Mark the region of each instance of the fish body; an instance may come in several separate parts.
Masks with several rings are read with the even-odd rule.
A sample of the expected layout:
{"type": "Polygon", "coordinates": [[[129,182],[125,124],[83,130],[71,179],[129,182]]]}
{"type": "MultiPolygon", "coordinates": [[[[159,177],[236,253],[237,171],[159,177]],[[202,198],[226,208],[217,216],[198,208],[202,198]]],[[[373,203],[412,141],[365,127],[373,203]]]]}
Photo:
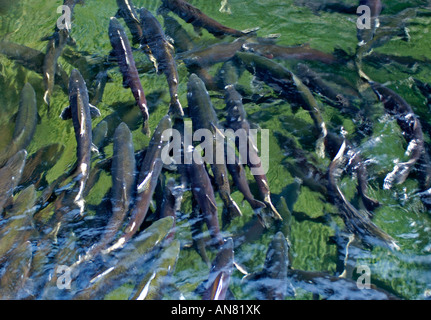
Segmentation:
{"type": "Polygon", "coordinates": [[[4,211],[3,210],[4,206],[13,194],[14,191],[20,181],[24,167],[26,162],[27,152],[26,150],[20,150],[8,160],[4,166],[0,170],[0,187],[2,191],[0,197],[0,212],[4,211]]]}
{"type": "Polygon", "coordinates": [[[121,237],[112,247],[121,246],[129,240],[139,229],[147,214],[153,194],[157,185],[159,176],[162,170],[163,162],[161,154],[162,150],[168,143],[164,138],[163,133],[167,130],[172,128],[171,118],[167,115],[162,118],[154,132],[139,171],[137,193],[129,220],[125,228],[124,233],[121,237]]]}
{"type": "Polygon", "coordinates": [[[35,91],[29,83],[26,83],[23,88],[20,95],[20,101],[17,116],[15,122],[15,126],[11,142],[6,149],[2,151],[0,157],[0,167],[6,163],[8,159],[22,149],[26,149],[30,143],[36,130],[38,113],[37,115],[37,107],[35,91]]]}
{"type": "Polygon", "coordinates": [[[242,37],[235,40],[231,42],[227,42],[215,44],[206,48],[184,53],[181,56],[188,68],[197,67],[207,68],[215,64],[228,61],[234,57],[235,53],[241,49],[244,43],[246,43],[246,37],[242,37]]]}
{"type": "Polygon", "coordinates": [[[86,256],[90,258],[96,255],[113,241],[119,230],[120,230],[132,204],[133,189],[135,186],[135,173],[136,167],[132,135],[129,129],[125,123],[121,123],[117,128],[114,134],[113,153],[111,169],[112,182],[111,195],[111,199],[112,215],[109,220],[100,239],[96,245],[90,249],[86,256]]]}
{"type": "Polygon", "coordinates": [[[225,240],[212,264],[207,282],[207,287],[202,296],[202,300],[225,300],[229,285],[231,275],[233,270],[234,256],[234,250],[232,237],[225,240]]]}
{"type": "Polygon", "coordinates": [[[191,23],[195,28],[204,28],[210,33],[217,37],[222,37],[227,35],[236,37],[240,37],[248,33],[246,32],[237,30],[223,25],[210,17],[197,8],[193,6],[185,1],[181,0],[162,0],[162,7],[166,8],[170,10],[176,14],[187,23],[191,23]]]}
{"type": "Polygon", "coordinates": [[[203,218],[205,222],[215,245],[222,245],[222,239],[219,226],[217,205],[213,187],[207,171],[204,164],[200,164],[194,161],[191,164],[187,165],[189,178],[191,183],[191,189],[193,196],[202,212],[203,218]]]}
{"type": "Polygon", "coordinates": [[[322,96],[327,102],[333,106],[341,109],[341,111],[353,111],[352,107],[348,97],[343,94],[338,92],[323,80],[317,73],[310,69],[307,65],[301,63],[297,65],[296,74],[301,80],[304,84],[315,92],[322,96]]]}
{"type": "Polygon", "coordinates": [[[259,79],[271,87],[279,94],[287,99],[291,102],[299,105],[310,113],[310,115],[313,120],[315,127],[319,132],[319,137],[316,143],[316,151],[320,157],[324,158],[324,141],[327,134],[326,124],[323,120],[320,110],[320,107],[316,100],[307,86],[304,85],[300,79],[289,70],[283,66],[267,58],[252,53],[244,52],[237,52],[236,55],[240,60],[248,71],[253,74],[259,79]]]}
{"type": "Polygon", "coordinates": [[[253,286],[256,286],[259,293],[258,298],[268,300],[284,300],[288,294],[290,296],[295,296],[295,290],[287,276],[291,263],[289,260],[289,248],[290,246],[282,232],[278,231],[274,236],[267,250],[263,270],[255,274],[251,274],[245,277],[245,280],[254,280],[253,286]]]}
{"type": "Polygon", "coordinates": [[[54,89],[55,80],[55,76],[57,72],[57,62],[67,44],[69,40],[69,31],[66,29],[55,30],[51,40],[48,42],[44,59],[43,70],[43,77],[45,89],[44,100],[47,105],[50,105],[50,99],[54,89]]]}
{"type": "Polygon", "coordinates": [[[336,57],[330,54],[311,48],[308,44],[299,46],[287,47],[274,44],[248,43],[243,46],[244,50],[250,52],[255,53],[270,59],[294,59],[312,61],[317,61],[322,62],[326,64],[332,64],[337,62],[336,57]]]}
{"type": "Polygon", "coordinates": [[[109,36],[114,55],[116,58],[121,72],[123,76],[123,86],[131,89],[133,95],[138,106],[141,111],[143,118],[143,133],[149,135],[149,127],[148,123],[149,115],[146,98],[139,76],[128,38],[123,28],[119,22],[115,17],[111,17],[109,27],[109,36]]]}
{"type": "Polygon", "coordinates": [[[194,43],[192,38],[176,19],[164,13],[163,17],[165,30],[165,34],[171,38],[174,42],[174,46],[177,53],[185,52],[194,49],[194,43]]]}
{"type": "Polygon", "coordinates": [[[91,153],[94,148],[92,141],[92,116],[100,116],[100,111],[95,107],[90,105],[88,93],[85,81],[80,73],[77,69],[73,69],[70,76],[69,87],[69,106],[63,110],[60,116],[63,120],[72,119],[77,145],[77,162],[75,174],[76,180],[76,188],[73,192],[73,203],[79,208],[79,216],[82,216],[84,209],[84,189],[89,176],[91,161],[91,153]]]}
{"type": "Polygon", "coordinates": [[[178,92],[179,78],[176,63],[174,57],[174,49],[167,39],[162,27],[157,19],[153,15],[152,13],[144,8],[140,8],[140,19],[143,30],[143,36],[141,40],[141,47],[148,47],[148,51],[150,52],[150,56],[154,57],[156,64],[156,69],[161,73],[165,74],[168,84],[171,98],[170,107],[170,113],[181,117],[185,115],[178,97],[178,92]]]}

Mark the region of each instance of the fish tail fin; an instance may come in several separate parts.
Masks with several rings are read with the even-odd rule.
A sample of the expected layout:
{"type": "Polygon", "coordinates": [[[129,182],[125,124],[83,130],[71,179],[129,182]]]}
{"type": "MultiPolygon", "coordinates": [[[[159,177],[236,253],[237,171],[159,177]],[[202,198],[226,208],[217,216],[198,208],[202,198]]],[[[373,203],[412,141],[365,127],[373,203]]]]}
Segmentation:
{"type": "Polygon", "coordinates": [[[255,27],[253,28],[245,29],[241,31],[244,35],[252,35],[256,34],[257,31],[260,30],[260,27],[255,27]]]}
{"type": "Polygon", "coordinates": [[[275,207],[272,203],[271,199],[269,194],[265,197],[264,201],[265,205],[269,208],[272,216],[275,220],[279,220],[282,221],[283,219],[276,208],[275,207]]]}
{"type": "Polygon", "coordinates": [[[150,131],[148,121],[148,119],[144,119],[142,130],[142,131],[145,135],[150,136],[150,131]]]}
{"type": "Polygon", "coordinates": [[[181,104],[177,97],[176,97],[172,99],[170,105],[169,113],[176,116],[182,117],[184,116],[184,112],[181,104]]]}
{"type": "Polygon", "coordinates": [[[258,211],[262,209],[267,207],[264,203],[258,200],[254,199],[250,200],[249,202],[251,206],[254,211],[258,211]]]}
{"type": "Polygon", "coordinates": [[[228,208],[227,208],[231,217],[233,218],[242,216],[242,213],[239,207],[236,203],[232,198],[230,198],[228,208]]]}

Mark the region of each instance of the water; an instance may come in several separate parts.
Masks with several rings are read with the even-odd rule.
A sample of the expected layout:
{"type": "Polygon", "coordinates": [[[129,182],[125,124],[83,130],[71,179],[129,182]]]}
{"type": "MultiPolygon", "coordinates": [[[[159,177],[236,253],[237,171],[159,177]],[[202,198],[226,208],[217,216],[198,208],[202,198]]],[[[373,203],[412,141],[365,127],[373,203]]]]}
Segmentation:
{"type": "MultiPolygon", "coordinates": [[[[367,265],[371,271],[371,282],[403,298],[410,299],[424,299],[426,291],[431,289],[430,254],[431,243],[430,239],[431,221],[429,213],[415,194],[419,187],[413,174],[401,185],[397,185],[391,190],[383,190],[382,185],[384,176],[392,170],[395,160],[404,161],[406,144],[395,121],[384,114],[381,104],[375,102],[370,105],[374,125],[371,136],[361,136],[354,115],[349,116],[324,103],[323,116],[331,130],[339,130],[342,126],[347,132],[347,137],[354,139],[359,150],[368,163],[369,181],[369,194],[382,204],[375,212],[374,222],[399,242],[401,252],[391,252],[384,248],[377,247],[370,249],[359,247],[353,250],[357,265],[367,265]]],[[[270,163],[267,175],[276,206],[280,206],[280,196],[284,196],[293,210],[291,229],[292,268],[300,270],[336,272],[337,250],[333,240],[343,223],[335,207],[329,204],[320,193],[302,185],[297,199],[290,193],[295,177],[288,169],[287,163],[295,163],[284,143],[286,136],[297,140],[308,153],[314,154],[313,143],[315,139],[310,129],[312,119],[303,108],[294,113],[289,104],[275,96],[270,88],[256,81],[246,72],[240,80],[240,84],[257,94],[274,97],[261,103],[247,102],[246,108],[250,122],[270,131],[270,163]]],[[[329,53],[338,48],[353,55],[357,46],[356,27],[356,15],[322,11],[314,12],[310,7],[294,1],[228,0],[225,9],[219,1],[196,0],[191,3],[222,24],[241,30],[259,26],[258,36],[280,34],[277,43],[281,45],[297,45],[307,43],[313,48],[329,53]]],[[[44,189],[70,168],[76,160],[76,142],[71,122],[61,120],[58,115],[68,104],[68,97],[59,86],[55,87],[50,110],[43,101],[44,86],[41,76],[0,55],[0,112],[1,150],[7,147],[12,137],[14,126],[13,116],[18,108],[20,91],[27,81],[36,91],[38,111],[40,117],[34,137],[27,149],[29,158],[43,147],[59,143],[62,147],[58,158],[52,159],[52,165],[43,168],[44,180],[36,191],[39,196],[44,189]]],[[[7,5],[1,1],[0,32],[4,40],[21,44],[45,52],[46,44],[40,38],[52,34],[58,15],[56,10],[61,1],[33,1],[21,0],[7,5]]],[[[76,46],[67,48],[99,57],[107,56],[111,49],[108,34],[109,17],[116,15],[116,1],[98,1],[88,0],[84,6],[76,5],[72,33],[76,46]]],[[[431,64],[424,62],[412,66],[394,62],[384,63],[365,63],[364,70],[375,81],[386,84],[409,102],[423,123],[429,125],[429,106],[414,84],[412,77],[426,83],[431,83],[431,64]]],[[[106,117],[119,124],[118,118],[127,123],[132,132],[135,151],[143,150],[150,140],[140,132],[140,115],[133,106],[133,99],[130,90],[122,88],[122,78],[117,67],[108,71],[111,78],[106,87],[102,101],[97,105],[103,115],[93,121],[93,128],[106,117]]],[[[431,59],[430,24],[429,11],[421,10],[421,14],[410,20],[408,26],[409,42],[396,37],[374,51],[420,60],[431,59]]],[[[192,248],[182,248],[172,279],[177,290],[187,299],[200,299],[194,292],[195,287],[207,278],[209,270],[198,254],[192,248]]],[[[154,129],[168,109],[169,95],[165,78],[151,71],[140,74],[150,109],[150,128],[154,129]]],[[[275,233],[275,228],[271,228],[250,243],[246,243],[235,249],[235,261],[251,273],[262,269],[267,248],[275,233]]],[[[101,169],[99,179],[86,197],[88,216],[102,217],[106,214],[100,205],[111,185],[110,174],[101,169]]],[[[354,85],[355,74],[349,61],[334,66],[311,61],[306,64],[322,73],[328,80],[338,80],[334,75],[343,76],[354,85]]],[[[189,244],[191,236],[187,217],[191,210],[190,194],[187,193],[178,220],[176,237],[185,245],[189,244]]],[[[235,236],[254,213],[236,189],[232,196],[240,205],[244,215],[223,231],[225,236],[235,236]]],[[[230,289],[237,299],[254,299],[257,294],[242,281],[243,274],[235,268],[232,275],[230,289]]],[[[406,8],[421,5],[426,1],[385,1],[383,15],[389,18],[406,8]]],[[[181,22],[200,48],[225,40],[216,39],[205,31],[199,37],[190,25],[181,22]]],[[[356,180],[346,175],[341,181],[340,188],[354,205],[360,205],[356,197],[356,180]]],[[[178,59],[180,103],[187,106],[187,67],[178,59]]],[[[216,92],[211,92],[213,102],[221,121],[224,117],[224,102],[216,92]]],[[[112,155],[112,141],[108,142],[100,154],[93,157],[93,165],[112,155]]],[[[134,0],[136,7],[144,6],[155,14],[160,2],[134,0]]],[[[126,285],[106,298],[126,298],[131,289],[126,285]]],[[[151,70],[145,53],[135,50],[135,59],[151,70]]],[[[296,299],[311,299],[311,294],[298,288],[296,299]]],[[[73,67],[62,56],[59,61],[69,75],[73,67]]],[[[319,159],[317,164],[324,172],[331,159],[319,159]]],[[[297,61],[277,61],[288,67],[294,67],[297,61]]],[[[83,230],[83,237],[91,239],[93,230],[83,230]]],[[[216,252],[209,249],[208,254],[212,261],[216,252]]],[[[111,136],[116,126],[111,125],[107,134],[111,136]]],[[[176,292],[167,293],[166,298],[175,297],[176,292]]],[[[219,64],[209,70],[214,73],[219,69],[219,64]]],[[[430,138],[425,130],[425,142],[429,143],[430,138]]],[[[345,4],[356,5],[356,1],[344,1],[345,4]]],[[[222,207],[221,199],[217,196],[217,204],[222,207]]],[[[353,272],[354,280],[360,275],[353,272]]]]}

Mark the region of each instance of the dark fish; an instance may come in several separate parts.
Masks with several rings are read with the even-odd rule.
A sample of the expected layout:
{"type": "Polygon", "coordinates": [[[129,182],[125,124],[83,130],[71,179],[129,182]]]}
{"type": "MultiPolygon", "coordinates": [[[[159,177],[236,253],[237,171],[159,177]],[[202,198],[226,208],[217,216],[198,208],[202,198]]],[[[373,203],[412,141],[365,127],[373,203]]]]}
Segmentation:
{"type": "Polygon", "coordinates": [[[143,36],[143,32],[141,24],[137,13],[133,4],[131,0],[117,0],[118,11],[116,16],[123,18],[132,35],[132,40],[133,44],[139,44],[143,36]]]}
{"type": "Polygon", "coordinates": [[[102,250],[113,241],[118,232],[121,228],[124,220],[132,204],[133,190],[135,186],[135,172],[136,168],[134,150],[131,132],[125,123],[121,123],[117,128],[114,135],[112,164],[111,169],[112,182],[111,197],[112,215],[109,220],[98,243],[93,247],[89,251],[86,255],[90,258],[94,256],[102,250]]]}
{"type": "Polygon", "coordinates": [[[45,58],[45,54],[35,49],[11,42],[6,41],[2,40],[0,43],[0,53],[4,55],[9,59],[17,62],[22,65],[28,69],[36,72],[43,75],[43,63],[45,58]]]}
{"type": "MultiPolygon", "coordinates": [[[[204,164],[200,164],[193,160],[192,163],[187,165],[189,179],[191,183],[191,190],[194,198],[202,211],[203,218],[211,235],[214,245],[221,245],[223,241],[220,230],[218,219],[218,211],[213,188],[207,171],[204,164]]],[[[193,152],[192,148],[188,151],[193,152]]]]}
{"type": "Polygon", "coordinates": [[[295,294],[295,290],[287,277],[288,270],[290,267],[291,262],[289,260],[289,248],[290,246],[282,232],[277,232],[273,238],[267,250],[266,256],[263,268],[260,272],[246,276],[244,280],[253,280],[253,286],[257,286],[257,290],[260,294],[257,299],[272,300],[284,300],[287,295],[294,296],[295,294]]]}
{"type": "MultiPolygon", "coordinates": [[[[202,210],[201,209],[196,198],[194,196],[192,199],[192,211],[189,216],[190,227],[191,227],[192,246],[202,259],[205,264],[209,267],[211,266],[210,260],[206,251],[206,242],[204,238],[204,231],[203,227],[205,219],[204,219],[202,210]]],[[[223,243],[219,240],[216,240],[221,243],[223,243]]],[[[214,190],[211,192],[214,193],[214,190]]],[[[218,218],[217,223],[218,225],[218,218]]]]}
{"type": "Polygon", "coordinates": [[[369,82],[372,88],[380,101],[382,102],[387,113],[394,116],[408,144],[406,155],[411,156],[409,161],[397,163],[392,171],[385,177],[383,189],[390,189],[395,184],[400,184],[404,182],[413,168],[421,157],[424,151],[424,140],[421,123],[408,103],[400,96],[390,89],[376,82],[369,82]]]}
{"type": "Polygon", "coordinates": [[[219,84],[218,84],[221,89],[223,89],[227,86],[230,85],[234,85],[236,89],[237,87],[238,80],[240,76],[240,71],[237,65],[233,60],[229,60],[229,61],[224,62],[220,68],[218,73],[217,76],[219,84]]]}
{"type": "MultiPolygon", "coordinates": [[[[255,199],[250,189],[250,188],[244,167],[239,161],[239,157],[235,156],[235,163],[231,164],[227,161],[226,165],[229,172],[232,177],[234,183],[238,189],[243,195],[245,200],[249,203],[253,210],[259,215],[262,208],[266,208],[266,205],[260,201],[255,199]]],[[[226,146],[226,155],[229,152],[235,152],[233,151],[228,151],[229,146],[226,146]]]]}
{"type": "Polygon", "coordinates": [[[295,76],[292,72],[281,65],[267,58],[252,53],[242,52],[237,52],[236,55],[244,65],[249,72],[253,74],[259,79],[267,84],[283,97],[287,98],[291,102],[300,106],[309,112],[316,128],[319,132],[319,137],[316,143],[316,151],[319,156],[324,158],[324,141],[327,134],[326,124],[323,120],[320,110],[320,107],[309,89],[303,84],[299,78],[295,76]]]}
{"type": "Polygon", "coordinates": [[[234,258],[233,241],[231,237],[225,240],[212,264],[209,276],[207,282],[206,289],[202,295],[202,300],[225,300],[230,281],[230,279],[233,269],[234,258]]]}
{"type": "MultiPolygon", "coordinates": [[[[181,185],[177,186],[175,179],[171,178],[167,182],[164,188],[164,193],[160,211],[160,219],[168,216],[172,216],[176,222],[176,216],[177,212],[181,210],[181,202],[184,191],[184,186],[181,185]]],[[[175,228],[173,228],[172,232],[166,237],[170,240],[172,240],[175,234],[175,228]]],[[[173,226],[175,227],[175,221],[173,226]]]]}
{"type": "Polygon", "coordinates": [[[332,161],[329,167],[328,174],[328,195],[331,202],[336,205],[343,220],[349,232],[359,236],[363,240],[367,243],[372,244],[377,244],[385,246],[393,250],[398,250],[400,249],[395,240],[370,220],[371,213],[365,213],[356,209],[345,197],[338,185],[338,178],[340,174],[341,167],[345,162],[346,143],[344,141],[337,154],[332,161]]]}
{"type": "Polygon", "coordinates": [[[326,174],[314,163],[318,161],[304,151],[294,139],[281,134],[279,132],[275,132],[275,136],[279,142],[280,146],[282,146],[286,156],[294,162],[292,163],[287,161],[284,163],[291,175],[300,179],[305,187],[306,186],[315,192],[319,192],[325,196],[328,192],[326,187],[327,183],[326,174]]]}
{"type": "Polygon", "coordinates": [[[296,74],[301,80],[304,84],[312,90],[317,93],[329,104],[339,109],[344,112],[357,111],[353,108],[349,99],[346,95],[337,91],[320,77],[317,73],[312,70],[305,64],[299,63],[296,67],[296,74]]]}
{"type": "MultiPolygon", "coordinates": [[[[189,78],[187,99],[193,124],[193,130],[205,129],[211,131],[213,135],[213,141],[210,143],[213,151],[213,157],[211,167],[214,176],[215,182],[218,187],[220,195],[228,212],[228,217],[227,222],[231,219],[242,215],[241,211],[238,206],[232,198],[230,194],[230,187],[226,165],[223,158],[222,163],[217,163],[216,155],[218,154],[217,147],[216,137],[218,134],[219,129],[218,119],[205,86],[201,79],[194,74],[191,74],[189,78]]],[[[224,144],[220,147],[224,148],[224,144]]]]}
{"type": "Polygon", "coordinates": [[[110,248],[106,249],[106,252],[122,246],[138,231],[147,214],[154,191],[157,185],[158,179],[163,166],[162,151],[167,144],[169,143],[164,135],[166,134],[165,130],[171,129],[172,125],[170,117],[167,115],[162,118],[154,132],[149,145],[144,159],[141,165],[138,180],[137,193],[131,213],[123,234],[110,248]]]}
{"type": "Polygon", "coordinates": [[[164,26],[165,30],[165,34],[171,38],[175,42],[173,44],[175,48],[177,53],[185,52],[194,49],[194,43],[192,38],[176,19],[166,14],[163,14],[164,26]]]}
{"type": "Polygon", "coordinates": [[[228,61],[232,59],[237,51],[241,50],[242,46],[246,43],[248,37],[242,37],[230,42],[218,43],[203,49],[186,52],[179,56],[180,59],[183,59],[188,68],[196,67],[207,68],[215,64],[228,61]]]}
{"type": "Polygon", "coordinates": [[[204,28],[210,33],[217,37],[229,36],[240,37],[256,30],[248,31],[241,31],[230,28],[223,25],[206,15],[202,11],[188,3],[182,0],[162,0],[162,7],[170,10],[176,14],[187,23],[191,23],[195,28],[204,28]]]}
{"type": "Polygon", "coordinates": [[[75,174],[77,191],[73,190],[73,202],[79,210],[79,215],[82,216],[84,209],[84,202],[83,194],[89,174],[91,158],[91,152],[94,148],[92,142],[92,115],[96,116],[100,115],[100,111],[95,107],[90,105],[86,84],[79,71],[75,69],[71,71],[69,86],[69,106],[63,110],[60,117],[64,120],[71,119],[74,127],[76,142],[77,140],[77,161],[75,174]]]}
{"type": "Polygon", "coordinates": [[[359,289],[358,285],[356,281],[331,275],[323,272],[314,272],[298,270],[289,270],[289,278],[295,287],[299,287],[314,294],[320,295],[329,300],[399,300],[399,298],[388,292],[372,285],[370,289],[359,289]]]}
{"type": "Polygon", "coordinates": [[[30,143],[34,135],[37,124],[37,116],[38,118],[37,109],[36,96],[33,87],[27,82],[21,92],[19,107],[15,122],[15,126],[11,143],[1,152],[0,159],[0,167],[2,167],[10,157],[17,153],[19,150],[26,149],[30,143]]]}
{"type": "MultiPolygon", "coordinates": [[[[9,59],[15,61],[23,66],[28,69],[34,71],[39,74],[43,76],[44,72],[43,65],[44,67],[45,53],[39,51],[26,46],[6,41],[0,41],[0,53],[4,55],[9,59]]],[[[59,84],[67,95],[68,89],[68,76],[64,69],[59,65],[57,64],[56,68],[57,72],[54,76],[55,76],[55,82],[59,84]]]]}
{"type": "Polygon", "coordinates": [[[139,76],[128,38],[123,28],[119,22],[115,17],[111,17],[109,27],[109,36],[114,55],[116,58],[123,76],[123,86],[130,88],[143,117],[143,130],[144,134],[148,135],[150,134],[148,121],[149,117],[149,111],[148,111],[146,98],[139,76]]]}
{"type": "Polygon", "coordinates": [[[21,179],[23,169],[25,165],[27,154],[27,150],[20,150],[6,162],[6,163],[0,170],[0,190],[2,190],[0,197],[0,212],[4,211],[3,210],[4,206],[13,194],[15,190],[21,179]]]}
{"type": "Polygon", "coordinates": [[[144,8],[140,8],[140,19],[143,31],[143,36],[141,40],[141,47],[148,53],[155,64],[158,73],[164,73],[168,83],[171,99],[169,113],[182,117],[184,113],[178,97],[178,90],[179,78],[177,70],[176,62],[174,58],[174,49],[171,43],[167,40],[162,27],[157,19],[153,15],[152,13],[144,8]]]}
{"type": "Polygon", "coordinates": [[[103,95],[107,81],[108,81],[108,75],[106,70],[103,70],[98,73],[92,85],[91,96],[91,103],[92,105],[96,105],[102,101],[103,95]]]}
{"type": "Polygon", "coordinates": [[[319,61],[328,64],[337,63],[337,58],[331,54],[326,53],[312,48],[308,44],[297,46],[290,47],[286,47],[274,44],[247,43],[243,45],[243,49],[250,52],[255,53],[270,59],[293,59],[313,61],[319,61]]]}

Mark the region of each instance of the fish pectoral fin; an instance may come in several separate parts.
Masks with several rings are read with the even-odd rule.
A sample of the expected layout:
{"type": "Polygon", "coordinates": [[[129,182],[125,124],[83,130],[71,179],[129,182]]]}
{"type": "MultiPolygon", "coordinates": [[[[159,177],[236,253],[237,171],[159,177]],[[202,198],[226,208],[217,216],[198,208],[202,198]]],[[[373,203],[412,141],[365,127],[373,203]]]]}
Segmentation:
{"type": "Polygon", "coordinates": [[[261,27],[253,27],[255,28],[251,28],[245,29],[241,31],[242,33],[247,35],[250,34],[256,33],[260,28],[261,27]]]}
{"type": "Polygon", "coordinates": [[[70,105],[68,106],[62,110],[61,115],[60,113],[60,118],[63,120],[68,120],[72,118],[71,108],[70,105]]]}
{"type": "Polygon", "coordinates": [[[45,36],[41,38],[40,37],[40,41],[44,42],[45,41],[49,41],[53,39],[54,39],[54,35],[52,33],[51,35],[45,36]]]}
{"type": "Polygon", "coordinates": [[[100,110],[96,107],[90,104],[90,106],[89,104],[90,110],[91,118],[95,118],[101,116],[100,110]]]}
{"type": "Polygon", "coordinates": [[[95,154],[99,154],[99,151],[97,147],[94,143],[91,143],[91,151],[97,153],[95,154]]]}

